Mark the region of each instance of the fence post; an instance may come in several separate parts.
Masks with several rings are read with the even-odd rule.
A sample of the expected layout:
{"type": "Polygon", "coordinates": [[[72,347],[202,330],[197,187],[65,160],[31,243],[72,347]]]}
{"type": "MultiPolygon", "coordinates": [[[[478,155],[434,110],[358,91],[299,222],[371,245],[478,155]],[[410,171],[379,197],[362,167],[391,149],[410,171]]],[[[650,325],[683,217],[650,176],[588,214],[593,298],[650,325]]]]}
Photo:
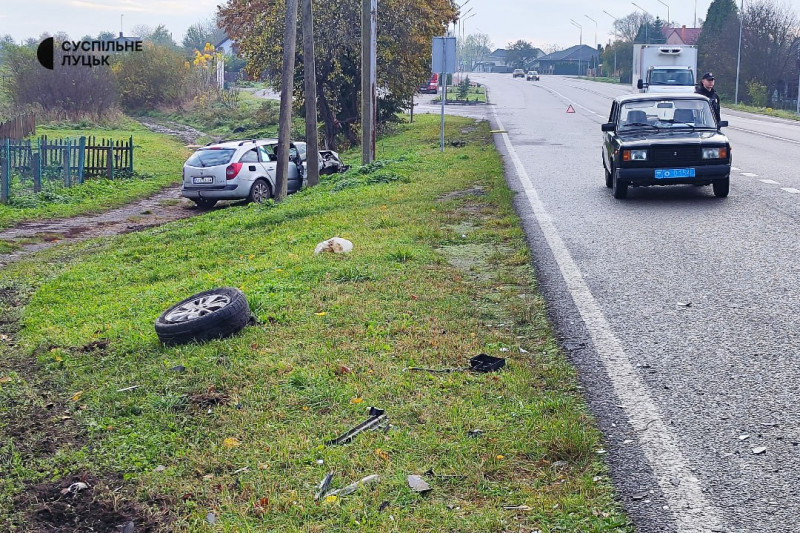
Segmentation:
{"type": "Polygon", "coordinates": [[[3,147],[3,163],[0,167],[0,202],[4,204],[8,204],[9,195],[10,173],[10,140],[6,138],[3,147]]]}
{"type": "Polygon", "coordinates": [[[32,163],[33,179],[34,193],[38,193],[41,192],[41,161],[40,154],[41,153],[37,152],[32,155],[32,163]]]}
{"type": "Polygon", "coordinates": [[[114,175],[113,151],[113,140],[109,140],[107,160],[107,179],[112,180],[114,175]]]}
{"type": "Polygon", "coordinates": [[[71,187],[70,164],[70,146],[71,144],[69,139],[65,139],[63,146],[63,151],[64,155],[63,159],[64,171],[64,182],[66,187],[71,187]]]}
{"type": "Polygon", "coordinates": [[[85,155],[86,137],[82,135],[79,140],[78,163],[78,183],[83,185],[84,181],[84,173],[85,155]]]}
{"type": "Polygon", "coordinates": [[[129,171],[132,177],[134,169],[133,162],[133,155],[134,151],[133,142],[132,134],[129,139],[129,171]]]}

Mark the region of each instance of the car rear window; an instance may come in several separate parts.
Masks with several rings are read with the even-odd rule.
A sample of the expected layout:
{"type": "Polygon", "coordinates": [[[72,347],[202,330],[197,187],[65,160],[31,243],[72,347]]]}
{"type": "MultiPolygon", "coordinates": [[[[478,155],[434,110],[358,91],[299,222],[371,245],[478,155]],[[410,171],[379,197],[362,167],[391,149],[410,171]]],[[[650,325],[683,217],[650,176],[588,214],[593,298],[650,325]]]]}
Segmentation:
{"type": "Polygon", "coordinates": [[[196,151],[195,153],[190,156],[186,163],[187,165],[195,167],[209,167],[226,164],[230,162],[236,150],[232,148],[228,149],[218,148],[205,148],[196,151]]]}

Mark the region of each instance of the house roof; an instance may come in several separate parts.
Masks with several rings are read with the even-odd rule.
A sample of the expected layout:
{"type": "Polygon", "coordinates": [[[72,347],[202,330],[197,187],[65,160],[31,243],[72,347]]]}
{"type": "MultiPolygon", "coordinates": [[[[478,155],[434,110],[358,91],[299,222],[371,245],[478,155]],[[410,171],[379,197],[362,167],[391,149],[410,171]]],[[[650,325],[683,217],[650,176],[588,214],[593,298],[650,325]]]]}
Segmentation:
{"type": "Polygon", "coordinates": [[[496,50],[492,52],[492,53],[488,56],[492,58],[505,59],[507,56],[507,50],[505,49],[496,49],[496,50]]]}
{"type": "Polygon", "coordinates": [[[564,50],[555,52],[538,58],[537,61],[586,61],[598,55],[597,50],[587,45],[576,45],[564,50]]]}
{"type": "Polygon", "coordinates": [[[662,27],[662,33],[669,43],[670,41],[670,37],[674,36],[677,39],[683,44],[692,45],[696,44],[702,31],[702,28],[687,28],[685,25],[680,28],[662,27]]]}

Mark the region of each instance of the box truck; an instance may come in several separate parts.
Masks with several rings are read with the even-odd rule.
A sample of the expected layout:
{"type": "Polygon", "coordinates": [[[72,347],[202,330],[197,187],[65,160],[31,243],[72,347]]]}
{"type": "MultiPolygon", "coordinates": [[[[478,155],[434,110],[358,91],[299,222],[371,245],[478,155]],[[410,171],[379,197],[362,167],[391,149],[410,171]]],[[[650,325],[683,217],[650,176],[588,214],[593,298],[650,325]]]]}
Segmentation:
{"type": "Polygon", "coordinates": [[[632,74],[633,92],[659,92],[670,93],[693,92],[697,81],[697,47],[692,45],[640,44],[634,44],[633,51],[633,63],[632,74]]]}

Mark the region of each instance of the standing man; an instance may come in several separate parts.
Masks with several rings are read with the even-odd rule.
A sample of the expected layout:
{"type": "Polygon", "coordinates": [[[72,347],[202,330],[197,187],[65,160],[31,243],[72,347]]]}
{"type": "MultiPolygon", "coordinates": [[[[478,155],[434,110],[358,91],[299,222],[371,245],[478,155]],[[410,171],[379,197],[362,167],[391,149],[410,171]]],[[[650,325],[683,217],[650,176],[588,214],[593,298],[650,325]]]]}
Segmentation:
{"type": "Polygon", "coordinates": [[[707,71],[702,77],[700,84],[696,88],[695,92],[709,98],[712,110],[718,123],[720,120],[720,102],[719,95],[715,92],[714,87],[715,79],[713,73],[707,71]]]}

